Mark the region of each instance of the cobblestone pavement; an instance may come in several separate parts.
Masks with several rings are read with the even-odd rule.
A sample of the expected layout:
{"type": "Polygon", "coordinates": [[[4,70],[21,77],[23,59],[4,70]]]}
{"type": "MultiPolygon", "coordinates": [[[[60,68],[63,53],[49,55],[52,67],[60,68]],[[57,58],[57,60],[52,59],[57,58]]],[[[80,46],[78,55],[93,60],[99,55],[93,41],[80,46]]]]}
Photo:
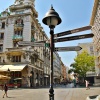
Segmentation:
{"type": "MultiPolygon", "coordinates": [[[[91,88],[88,90],[85,89],[87,88],[69,88],[63,87],[65,88],[54,88],[54,95],[55,93],[54,98],[54,100],[86,100],[86,98],[87,96],[100,95],[100,87],[95,87],[91,88]]],[[[48,96],[49,92],[48,93],[49,89],[49,88],[33,89],[22,89],[18,88],[20,89],[13,89],[8,91],[8,94],[9,98],[2,98],[2,96],[4,92],[5,91],[0,90],[0,100],[49,100],[49,94],[48,96]]]]}

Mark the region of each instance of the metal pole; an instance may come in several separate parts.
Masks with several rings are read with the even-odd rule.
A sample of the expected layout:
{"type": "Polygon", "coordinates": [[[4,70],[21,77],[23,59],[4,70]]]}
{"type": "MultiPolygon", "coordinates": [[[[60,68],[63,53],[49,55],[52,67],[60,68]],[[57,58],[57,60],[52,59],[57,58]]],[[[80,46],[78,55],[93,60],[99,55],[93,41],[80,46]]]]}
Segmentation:
{"type": "Polygon", "coordinates": [[[54,44],[54,28],[50,28],[50,83],[49,96],[49,100],[54,100],[54,96],[53,83],[53,58],[54,44]]]}

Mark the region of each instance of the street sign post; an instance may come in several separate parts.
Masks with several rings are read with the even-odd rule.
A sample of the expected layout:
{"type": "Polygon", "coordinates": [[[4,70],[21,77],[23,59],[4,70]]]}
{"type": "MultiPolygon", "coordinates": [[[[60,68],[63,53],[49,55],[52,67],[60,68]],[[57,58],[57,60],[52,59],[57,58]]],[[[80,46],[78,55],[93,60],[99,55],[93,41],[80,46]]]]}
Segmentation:
{"type": "Polygon", "coordinates": [[[49,47],[50,45],[50,43],[37,42],[24,41],[20,41],[19,40],[18,45],[23,46],[29,46],[42,47],[49,47]]]}
{"type": "Polygon", "coordinates": [[[80,46],[71,46],[69,47],[57,47],[56,46],[55,51],[61,52],[62,51],[78,51],[82,49],[80,46]]]}
{"type": "Polygon", "coordinates": [[[30,46],[41,47],[39,46],[44,47],[45,45],[45,43],[36,43],[28,41],[20,41],[19,40],[18,45],[23,46],[30,46]]]}
{"type": "Polygon", "coordinates": [[[81,35],[68,37],[60,38],[54,39],[54,42],[61,42],[65,41],[78,40],[79,39],[90,38],[94,36],[93,34],[84,34],[86,35],[81,35]]]}
{"type": "Polygon", "coordinates": [[[71,30],[63,32],[62,32],[55,34],[54,33],[54,38],[60,37],[61,36],[68,35],[74,33],[83,31],[88,30],[92,28],[91,26],[87,26],[83,27],[71,30]]]}

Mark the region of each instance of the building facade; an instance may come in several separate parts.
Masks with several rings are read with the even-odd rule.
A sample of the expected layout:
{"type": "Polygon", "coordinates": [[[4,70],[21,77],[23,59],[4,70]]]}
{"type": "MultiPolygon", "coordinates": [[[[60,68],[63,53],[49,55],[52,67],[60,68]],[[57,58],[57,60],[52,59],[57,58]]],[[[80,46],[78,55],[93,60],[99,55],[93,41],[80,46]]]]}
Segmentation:
{"type": "Polygon", "coordinates": [[[49,59],[50,61],[49,49],[48,49],[45,47],[26,46],[20,46],[19,48],[18,43],[20,41],[28,41],[32,42],[43,41],[47,41],[49,40],[44,31],[43,30],[43,29],[37,18],[38,18],[38,14],[36,10],[35,9],[34,0],[15,0],[15,3],[9,7],[9,9],[4,10],[6,11],[1,12],[0,21],[0,74],[7,75],[8,71],[9,68],[10,72],[10,76],[12,81],[17,78],[18,79],[22,79],[18,82],[23,86],[28,87],[40,86],[46,84],[47,84],[47,80],[49,76],[50,64],[49,59]],[[46,77],[47,79],[44,78],[46,77]],[[49,56],[46,56],[47,55],[49,56]]]}
{"type": "MultiPolygon", "coordinates": [[[[39,22],[38,19],[38,14],[36,10],[35,11],[35,6],[34,4],[35,0],[15,0],[14,4],[9,7],[9,9],[4,10],[6,11],[1,12],[0,21],[0,74],[11,77],[9,83],[13,83],[17,82],[17,83],[21,84],[22,87],[28,87],[45,86],[50,84],[50,50],[49,46],[41,47],[40,45],[39,47],[35,46],[25,46],[23,45],[19,46],[18,43],[20,41],[39,42],[38,43],[42,42],[45,43],[49,43],[50,41],[43,29],[43,28],[39,22]]],[[[58,53],[55,52],[54,55],[54,81],[55,83],[59,83],[60,82],[61,70],[61,58],[60,58],[58,53]]]]}
{"type": "Polygon", "coordinates": [[[90,24],[92,27],[92,31],[94,35],[93,40],[94,48],[94,52],[96,57],[95,62],[95,67],[97,76],[96,80],[97,78],[96,83],[100,83],[100,0],[94,0],[94,4],[92,12],[91,21],[90,19],[90,24]]]}

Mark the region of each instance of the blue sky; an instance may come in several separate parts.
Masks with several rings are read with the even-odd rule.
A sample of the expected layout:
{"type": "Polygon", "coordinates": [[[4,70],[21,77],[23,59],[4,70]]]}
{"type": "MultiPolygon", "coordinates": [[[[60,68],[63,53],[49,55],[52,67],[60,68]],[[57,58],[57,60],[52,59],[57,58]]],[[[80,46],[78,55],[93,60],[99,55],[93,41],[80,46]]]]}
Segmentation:
{"type": "MultiPolygon", "coordinates": [[[[44,29],[44,30],[48,36],[49,37],[50,37],[49,32],[49,28],[45,25],[42,23],[42,20],[48,10],[50,9],[51,5],[52,4],[55,10],[56,11],[58,12],[60,17],[61,17],[62,21],[63,22],[59,25],[55,27],[55,33],[57,33],[73,29],[78,28],[89,25],[91,17],[93,6],[94,0],[35,0],[35,7],[37,11],[39,16],[38,17],[39,21],[43,27],[44,29]]],[[[70,66],[70,64],[74,62],[74,58],[76,57],[76,53],[75,51],[72,51],[68,52],[60,52],[59,54],[63,62],[66,66],[70,66]]],[[[77,46],[79,42],[80,43],[92,42],[92,39],[81,39],[83,40],[78,40],[63,42],[59,42],[54,45],[58,47],[77,46]]],[[[13,4],[15,0],[1,0],[0,7],[0,12],[4,10],[8,7],[13,4]]],[[[73,36],[84,34],[87,34],[92,32],[90,31],[86,31],[82,32],[73,34],[73,36]]]]}

